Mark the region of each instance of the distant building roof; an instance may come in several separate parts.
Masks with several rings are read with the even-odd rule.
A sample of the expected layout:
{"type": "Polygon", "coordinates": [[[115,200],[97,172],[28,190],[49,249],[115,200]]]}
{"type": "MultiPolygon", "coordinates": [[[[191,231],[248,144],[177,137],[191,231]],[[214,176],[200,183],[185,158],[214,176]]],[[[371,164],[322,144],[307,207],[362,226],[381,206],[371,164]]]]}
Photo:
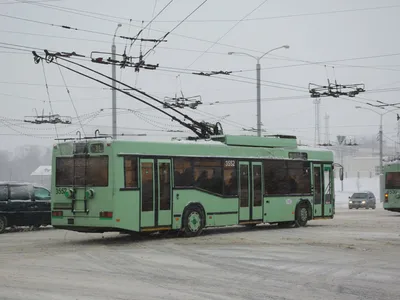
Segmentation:
{"type": "Polygon", "coordinates": [[[51,166],[39,166],[36,170],[31,173],[31,176],[50,176],[51,174],[51,166]]]}

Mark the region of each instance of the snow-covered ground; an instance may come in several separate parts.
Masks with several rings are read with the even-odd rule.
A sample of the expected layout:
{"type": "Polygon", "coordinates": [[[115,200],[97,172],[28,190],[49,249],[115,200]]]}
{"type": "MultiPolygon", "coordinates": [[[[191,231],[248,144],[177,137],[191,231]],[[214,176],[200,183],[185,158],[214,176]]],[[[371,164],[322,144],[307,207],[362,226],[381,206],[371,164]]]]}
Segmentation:
{"type": "Polygon", "coordinates": [[[354,192],[363,191],[367,190],[373,192],[377,200],[376,201],[376,206],[380,208],[382,207],[382,203],[380,202],[379,187],[379,177],[373,177],[371,178],[345,178],[343,182],[343,193],[341,190],[341,183],[339,179],[335,179],[335,183],[336,205],[338,207],[343,207],[347,206],[348,202],[348,197],[352,195],[354,192]]]}

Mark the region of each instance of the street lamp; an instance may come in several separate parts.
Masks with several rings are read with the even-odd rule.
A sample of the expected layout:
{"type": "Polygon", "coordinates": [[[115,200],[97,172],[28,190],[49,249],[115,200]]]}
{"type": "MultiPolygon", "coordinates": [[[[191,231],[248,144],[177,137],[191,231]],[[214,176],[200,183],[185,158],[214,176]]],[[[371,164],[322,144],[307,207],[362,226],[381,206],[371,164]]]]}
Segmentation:
{"type": "MultiPolygon", "coordinates": [[[[112,135],[113,139],[117,139],[117,125],[116,106],[116,81],[115,83],[116,77],[116,66],[114,62],[112,65],[112,118],[112,135]]],[[[118,24],[113,37],[111,50],[112,56],[112,60],[115,61],[116,59],[116,51],[115,38],[118,30],[122,25],[123,24],[118,24]]]]}
{"type": "Polygon", "coordinates": [[[383,162],[383,116],[388,113],[392,112],[399,109],[388,110],[390,111],[385,111],[384,113],[380,113],[372,109],[364,107],[358,106],[354,107],[357,109],[363,109],[371,111],[379,115],[380,115],[379,137],[380,149],[380,174],[382,174],[383,162]]]}
{"type": "Polygon", "coordinates": [[[243,55],[251,57],[257,60],[256,68],[257,78],[257,134],[260,138],[261,134],[261,90],[260,85],[261,87],[260,80],[260,76],[261,78],[260,71],[261,71],[260,60],[266,55],[270,53],[275,50],[277,50],[283,48],[288,49],[290,45],[285,45],[278,47],[270,50],[266,52],[261,56],[257,57],[247,53],[241,52],[228,52],[228,55],[243,55]]]}

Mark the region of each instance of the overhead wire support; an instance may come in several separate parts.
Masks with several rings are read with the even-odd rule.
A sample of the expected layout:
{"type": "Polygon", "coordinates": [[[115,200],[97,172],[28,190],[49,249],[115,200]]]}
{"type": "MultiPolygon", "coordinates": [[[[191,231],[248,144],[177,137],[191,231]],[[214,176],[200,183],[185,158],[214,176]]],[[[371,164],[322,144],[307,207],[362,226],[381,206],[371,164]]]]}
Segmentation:
{"type": "Polygon", "coordinates": [[[202,72],[192,72],[192,74],[197,75],[207,76],[218,75],[229,75],[234,71],[224,71],[220,70],[222,71],[216,71],[206,72],[200,71],[202,72]]]}
{"type": "Polygon", "coordinates": [[[146,42],[152,42],[156,43],[161,42],[167,42],[167,40],[163,39],[159,40],[161,39],[155,39],[143,38],[133,37],[123,36],[119,36],[119,38],[124,39],[131,40],[133,42],[137,41],[146,42]]]}
{"type": "Polygon", "coordinates": [[[381,104],[376,104],[366,103],[367,105],[372,106],[378,108],[385,109],[386,107],[390,107],[399,108],[400,110],[400,107],[397,105],[400,105],[400,102],[396,103],[386,103],[382,101],[378,100],[375,101],[381,104]]]}
{"type": "Polygon", "coordinates": [[[122,82],[76,62],[66,59],[63,55],[59,54],[60,52],[51,53],[44,49],[45,55],[44,57],[39,56],[35,51],[31,51],[34,57],[34,61],[36,64],[43,60],[48,63],[52,63],[92,80],[114,89],[145,104],[166,115],[183,126],[189,129],[198,136],[193,139],[206,139],[216,135],[223,135],[223,130],[221,124],[218,122],[214,124],[202,121],[200,122],[183,113],[169,105],[168,108],[174,112],[182,116],[184,119],[190,121],[187,123],[182,120],[160,108],[130,93],[119,88],[113,87],[112,85],[86,74],[64,65],[57,61],[60,60],[70,63],[97,74],[128,88],[164,106],[164,102],[142,91],[122,82]]]}
{"type": "Polygon", "coordinates": [[[37,124],[72,124],[72,118],[69,116],[60,116],[59,114],[55,114],[43,115],[45,114],[39,115],[38,114],[35,116],[25,116],[24,118],[24,122],[28,123],[37,124]]]}
{"type": "Polygon", "coordinates": [[[139,72],[141,68],[149,70],[155,70],[158,66],[159,68],[159,64],[146,64],[144,60],[142,55],[138,56],[139,57],[127,56],[125,53],[121,55],[122,54],[116,54],[116,56],[121,56],[123,60],[118,60],[110,58],[109,56],[106,60],[104,57],[95,57],[92,55],[97,54],[112,54],[107,52],[92,51],[90,57],[92,62],[94,63],[105,64],[110,65],[108,64],[120,66],[120,68],[131,67],[135,69],[135,72],[139,72]],[[139,61],[134,63],[133,59],[135,58],[139,59],[139,61]]]}
{"type": "Polygon", "coordinates": [[[357,95],[362,92],[365,92],[365,84],[354,84],[344,85],[335,83],[335,84],[329,82],[328,79],[328,85],[318,85],[313,83],[309,83],[309,93],[311,94],[311,98],[332,97],[337,98],[341,96],[355,97],[357,95]]]}
{"type": "Polygon", "coordinates": [[[184,97],[183,92],[181,97],[164,97],[164,103],[163,108],[167,108],[171,106],[179,108],[183,108],[187,107],[192,109],[196,109],[199,105],[203,104],[202,100],[200,95],[193,96],[189,97],[184,97]]]}

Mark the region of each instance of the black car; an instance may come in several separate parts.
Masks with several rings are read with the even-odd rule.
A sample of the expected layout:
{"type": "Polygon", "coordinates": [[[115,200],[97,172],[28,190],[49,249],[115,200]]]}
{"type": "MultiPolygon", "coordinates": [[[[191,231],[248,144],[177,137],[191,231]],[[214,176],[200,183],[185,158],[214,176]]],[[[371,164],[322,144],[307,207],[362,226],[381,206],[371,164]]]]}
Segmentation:
{"type": "Polygon", "coordinates": [[[42,225],[51,225],[51,202],[50,191],[43,187],[33,185],[29,183],[0,182],[0,234],[4,232],[7,227],[16,226],[30,226],[39,227],[42,225]]]}

